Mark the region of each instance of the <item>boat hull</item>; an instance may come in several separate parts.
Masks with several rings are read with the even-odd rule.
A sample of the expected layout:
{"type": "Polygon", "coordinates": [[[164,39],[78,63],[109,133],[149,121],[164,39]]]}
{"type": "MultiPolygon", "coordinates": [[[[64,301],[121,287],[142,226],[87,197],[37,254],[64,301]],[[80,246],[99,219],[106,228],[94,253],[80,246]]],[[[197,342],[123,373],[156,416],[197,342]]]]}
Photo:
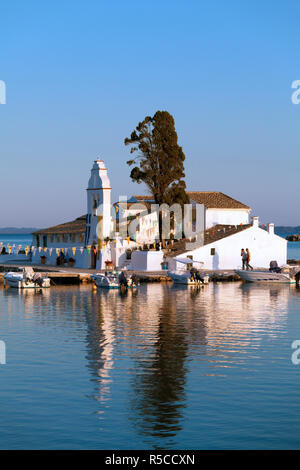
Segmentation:
{"type": "Polygon", "coordinates": [[[204,282],[202,282],[198,280],[192,280],[190,276],[188,274],[184,273],[183,274],[172,272],[168,272],[168,277],[170,277],[172,281],[176,284],[189,285],[194,285],[192,286],[207,284],[208,282],[208,276],[204,276],[204,282]]]}
{"type": "Polygon", "coordinates": [[[239,275],[242,280],[246,282],[265,283],[275,283],[294,284],[296,281],[287,274],[285,273],[277,273],[268,271],[260,270],[235,270],[235,273],[239,275]]]}
{"type": "Polygon", "coordinates": [[[99,274],[100,275],[95,275],[94,274],[93,279],[97,287],[101,288],[110,289],[119,289],[119,283],[117,278],[112,276],[107,276],[99,274]]]}
{"type": "Polygon", "coordinates": [[[5,285],[7,285],[10,287],[20,289],[30,289],[49,288],[50,286],[50,279],[48,278],[44,278],[41,285],[39,285],[31,281],[25,281],[23,278],[15,276],[4,276],[5,285]]]}
{"type": "MultiPolygon", "coordinates": [[[[101,288],[110,289],[119,289],[123,286],[121,286],[119,281],[118,276],[113,275],[109,275],[107,276],[103,274],[96,274],[92,276],[95,283],[97,287],[101,288]]],[[[131,280],[133,279],[127,279],[128,285],[124,287],[133,289],[137,287],[135,283],[131,280]]]]}

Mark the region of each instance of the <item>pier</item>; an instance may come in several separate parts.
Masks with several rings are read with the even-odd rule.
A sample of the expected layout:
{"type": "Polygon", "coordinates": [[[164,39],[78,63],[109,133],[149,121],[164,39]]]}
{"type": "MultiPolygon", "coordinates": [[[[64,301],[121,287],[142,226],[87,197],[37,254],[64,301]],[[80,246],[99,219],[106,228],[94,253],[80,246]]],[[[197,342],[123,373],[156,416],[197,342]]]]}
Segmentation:
{"type": "MultiPolygon", "coordinates": [[[[84,283],[92,283],[93,281],[91,275],[95,273],[96,271],[92,269],[88,269],[64,267],[34,265],[30,265],[34,270],[48,276],[51,280],[51,285],[74,285],[84,283]]],[[[171,281],[166,270],[149,272],[127,270],[128,274],[135,275],[141,283],[158,282],[171,282],[171,281]]],[[[221,270],[217,271],[209,270],[202,270],[203,274],[209,274],[212,282],[233,282],[240,281],[239,276],[232,270],[221,270]]],[[[2,284],[5,273],[10,271],[17,272],[25,266],[29,264],[0,264],[0,284],[2,284]]],[[[104,273],[104,270],[98,270],[97,272],[104,273]]]]}
{"type": "MultiPolygon", "coordinates": [[[[51,280],[51,285],[71,285],[85,283],[92,283],[93,281],[91,275],[97,272],[93,269],[79,269],[67,267],[61,267],[34,265],[30,265],[35,272],[39,272],[43,275],[47,275],[51,280]]],[[[140,282],[166,282],[170,280],[165,271],[157,272],[128,271],[128,273],[136,275],[140,282]]],[[[0,284],[2,284],[5,273],[10,271],[17,272],[24,267],[29,265],[13,264],[0,264],[0,284]]],[[[98,271],[104,273],[104,270],[103,270],[98,271]]]]}

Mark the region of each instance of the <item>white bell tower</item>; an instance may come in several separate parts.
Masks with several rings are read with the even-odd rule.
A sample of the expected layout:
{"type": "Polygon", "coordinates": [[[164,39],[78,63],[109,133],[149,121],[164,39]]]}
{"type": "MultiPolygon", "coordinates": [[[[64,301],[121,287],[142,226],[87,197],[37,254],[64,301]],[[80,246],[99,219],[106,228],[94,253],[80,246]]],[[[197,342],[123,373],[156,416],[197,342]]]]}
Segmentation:
{"type": "Polygon", "coordinates": [[[95,245],[98,241],[98,237],[102,240],[110,236],[111,228],[111,188],[110,181],[107,174],[107,170],[103,160],[99,158],[94,163],[92,168],[87,190],[87,217],[86,226],[85,245],[95,245]],[[97,231],[97,226],[99,223],[98,229],[97,231]]]}

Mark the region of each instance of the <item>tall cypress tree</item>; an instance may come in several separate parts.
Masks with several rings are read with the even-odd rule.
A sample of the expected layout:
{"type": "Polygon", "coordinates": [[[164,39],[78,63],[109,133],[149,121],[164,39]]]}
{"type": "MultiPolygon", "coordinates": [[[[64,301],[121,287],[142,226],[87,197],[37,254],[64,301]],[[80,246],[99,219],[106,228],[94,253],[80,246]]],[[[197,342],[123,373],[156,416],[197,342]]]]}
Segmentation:
{"type": "MultiPolygon", "coordinates": [[[[166,111],[157,111],[153,117],[147,116],[143,121],[138,124],[136,128],[131,134],[130,138],[125,138],[124,145],[131,145],[130,153],[137,155],[126,163],[131,166],[136,165],[132,168],[130,176],[133,181],[139,183],[144,182],[153,196],[156,204],[170,204],[177,203],[182,204],[190,202],[185,190],[187,188],[183,179],[185,177],[184,166],[185,155],[182,149],[178,144],[178,137],[175,128],[175,124],[173,116],[166,111]]],[[[161,237],[161,216],[160,218],[160,239],[161,237]]]]}

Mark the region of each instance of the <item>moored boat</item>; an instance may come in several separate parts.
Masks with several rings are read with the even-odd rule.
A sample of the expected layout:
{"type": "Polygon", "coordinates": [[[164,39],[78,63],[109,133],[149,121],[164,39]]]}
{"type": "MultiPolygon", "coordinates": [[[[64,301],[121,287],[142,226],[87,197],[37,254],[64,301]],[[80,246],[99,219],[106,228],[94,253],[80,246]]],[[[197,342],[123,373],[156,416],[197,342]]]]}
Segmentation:
{"type": "Polygon", "coordinates": [[[294,284],[296,281],[294,277],[290,276],[290,274],[285,272],[278,272],[272,271],[265,269],[254,269],[252,270],[235,270],[235,273],[239,275],[242,280],[248,282],[262,283],[266,282],[273,283],[283,283],[294,284]]]}
{"type": "Polygon", "coordinates": [[[175,262],[183,264],[186,268],[189,265],[193,265],[192,269],[188,270],[184,268],[172,271],[168,271],[168,276],[175,284],[194,285],[201,285],[208,284],[209,280],[209,276],[205,273],[201,273],[199,270],[194,267],[194,264],[201,266],[203,266],[203,262],[192,260],[189,258],[175,258],[175,262]]]}
{"type": "Polygon", "coordinates": [[[126,277],[122,272],[121,275],[120,275],[113,273],[108,273],[104,274],[100,273],[95,273],[92,277],[97,287],[111,289],[119,289],[120,287],[131,288],[135,288],[137,287],[136,283],[132,277],[133,276],[126,277]]]}
{"type": "Polygon", "coordinates": [[[37,272],[35,273],[31,267],[25,267],[19,272],[9,272],[4,275],[4,284],[14,288],[22,289],[27,288],[50,288],[50,279],[47,274],[44,278],[41,273],[37,272]]]}
{"type": "Polygon", "coordinates": [[[175,284],[194,285],[201,285],[208,284],[209,280],[209,276],[207,275],[203,275],[203,277],[200,273],[201,278],[192,278],[191,273],[189,272],[181,272],[183,273],[170,271],[168,272],[168,276],[175,284]]]}

